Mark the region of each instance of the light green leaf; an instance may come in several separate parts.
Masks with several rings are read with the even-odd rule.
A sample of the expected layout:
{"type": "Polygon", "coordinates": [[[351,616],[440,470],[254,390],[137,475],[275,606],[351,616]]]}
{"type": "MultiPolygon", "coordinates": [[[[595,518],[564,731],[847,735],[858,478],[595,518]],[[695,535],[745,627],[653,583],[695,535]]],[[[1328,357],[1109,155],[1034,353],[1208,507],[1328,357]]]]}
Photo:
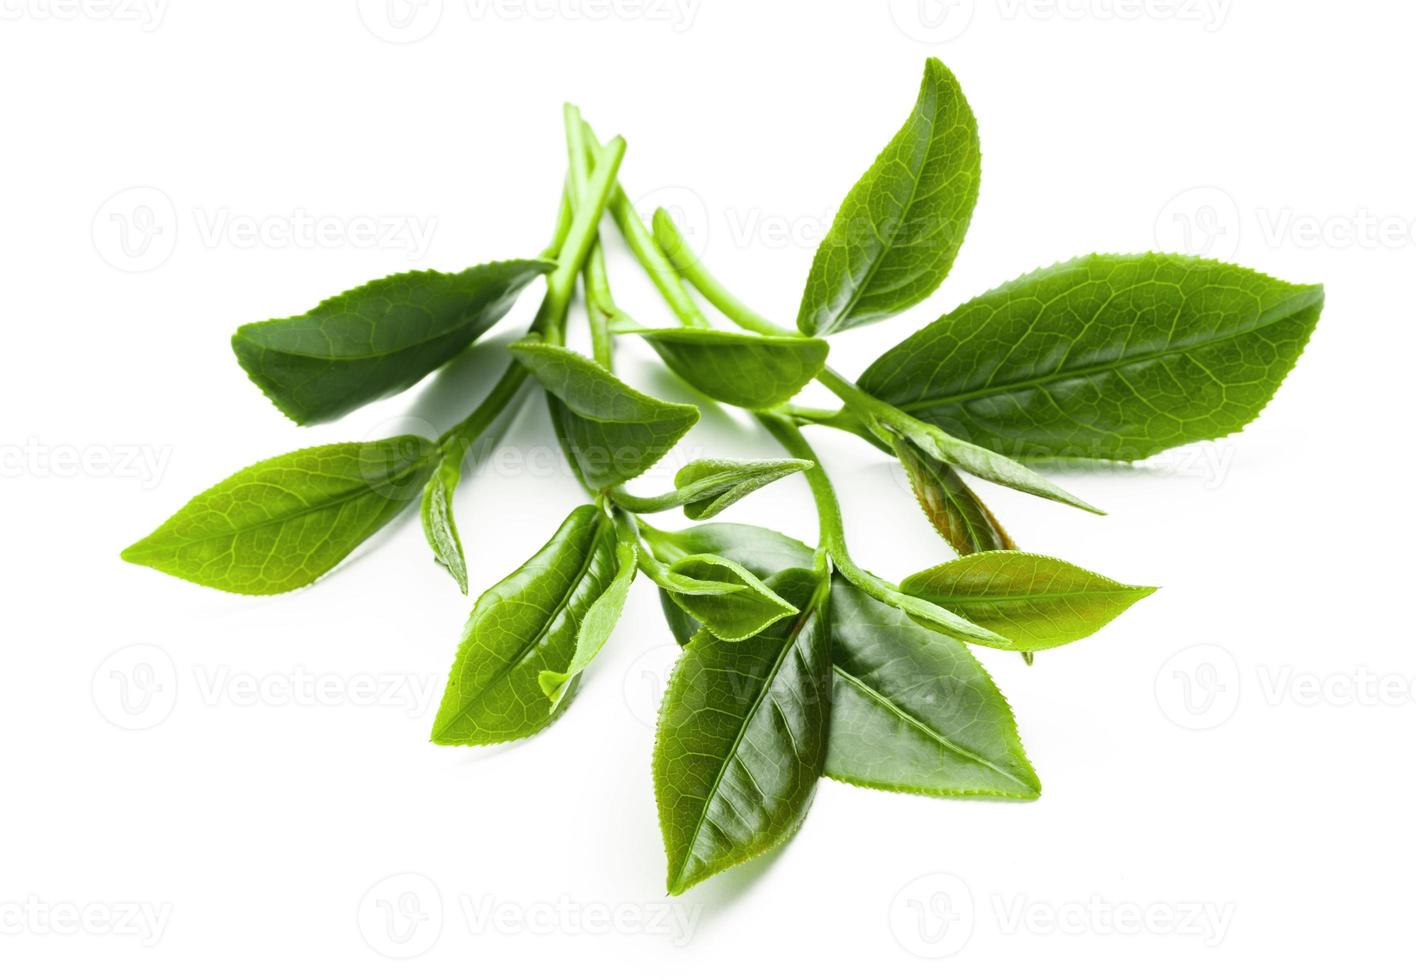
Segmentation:
{"type": "Polygon", "coordinates": [[[1017,458],[1087,458],[1135,461],[1187,442],[1217,438],[1239,431],[1259,414],[1295,363],[1316,324],[1324,300],[1322,287],[1293,285],[1240,267],[1184,255],[1090,255],[1034,272],[965,303],[884,354],[859,378],[864,390],[952,434],[1017,458]]]}
{"type": "Polygon", "coordinates": [[[655,558],[644,561],[645,572],[682,611],[705,625],[716,636],[729,642],[745,640],[798,611],[796,607],[777,594],[751,572],[738,563],[717,554],[686,555],[665,566],[655,558]]]}
{"type": "Polygon", "coordinates": [[[511,354],[566,408],[558,417],[558,429],[588,487],[594,492],[616,486],[646,471],[672,448],[695,424],[700,416],[695,406],[665,402],[639,392],[590,359],[558,346],[525,341],[510,345],[511,354]]]}
{"type": "Polygon", "coordinates": [[[611,495],[617,504],[635,513],[653,513],[682,506],[690,519],[699,520],[715,516],[745,496],[783,477],[810,468],[813,464],[805,460],[789,459],[742,460],[706,459],[686,464],[675,476],[676,491],[651,498],[642,498],[617,490],[611,495]]]}
{"type": "Polygon", "coordinates": [[[444,566],[455,579],[464,595],[468,592],[468,579],[465,558],[455,522],[452,504],[454,492],[460,482],[463,454],[441,456],[432,476],[424,486],[420,507],[420,516],[425,535],[437,561],[444,566]]]}
{"type": "Polygon", "coordinates": [[[1001,633],[1013,642],[1007,648],[1030,652],[1059,646],[1091,635],[1155,589],[1150,587],[1127,586],[1055,558],[1013,551],[998,551],[973,554],[911,575],[901,583],[902,591],[954,611],[972,621],[1001,633]]]}
{"type": "Polygon", "coordinates": [[[565,671],[541,670],[537,682],[555,707],[560,704],[570,690],[571,681],[586,669],[607,642],[621,616],[637,567],[637,535],[629,521],[622,516],[616,520],[615,560],[617,568],[612,582],[589,608],[577,632],[574,656],[565,671]]]}
{"type": "Polygon", "coordinates": [[[609,589],[617,574],[614,525],[595,505],[583,505],[572,512],[550,540],[531,560],[485,593],[477,601],[467,623],[433,727],[432,742],[445,745],[485,745],[522,739],[544,729],[566,706],[565,696],[553,706],[540,685],[542,671],[567,672],[575,656],[579,631],[592,606],[609,589]]]}
{"type": "Polygon", "coordinates": [[[917,101],[905,124],[847,196],[814,258],[797,320],[800,331],[810,336],[822,336],[879,320],[909,308],[934,293],[949,271],[967,230],[979,190],[980,150],[974,117],[954,76],[939,60],[929,58],[917,101]]]}
{"type": "Polygon", "coordinates": [[[892,446],[908,476],[916,498],[929,522],[951,547],[962,556],[981,551],[1011,550],[1016,546],[989,509],[963,480],[952,466],[942,463],[918,449],[908,440],[897,438],[892,446]]]}
{"type": "Polygon", "coordinates": [[[834,684],[831,732],[825,774],[841,781],[874,788],[934,796],[984,796],[1034,800],[1042,786],[1023,750],[1011,709],[985,670],[961,643],[915,623],[907,614],[872,599],[837,575],[831,591],[831,625],[834,684]]]}
{"type": "Polygon", "coordinates": [[[336,444],[295,451],[248,467],[196,496],[154,532],[121,553],[124,559],[189,581],[240,594],[265,595],[289,591],[314,582],[415,499],[436,462],[436,446],[420,437],[404,436],[373,442],[336,444]]]}
{"type": "Polygon", "coordinates": [[[766,409],[784,402],[797,393],[822,370],[829,352],[829,345],[823,340],[788,336],[772,337],[731,331],[694,328],[652,329],[636,327],[616,332],[642,334],[672,371],[705,395],[725,403],[756,410],[766,409]]]}
{"type": "Polygon", "coordinates": [[[301,425],[333,420],[360,406],[404,390],[466,348],[510,309],[523,287],[555,266],[548,262],[519,260],[478,265],[458,273],[414,271],[378,279],[323,302],[304,315],[243,325],[232,338],[232,346],[240,365],[278,408],[301,425]]]}
{"type": "Polygon", "coordinates": [[[805,570],[792,570],[773,578],[770,584],[798,604],[803,612],[748,640],[730,644],[703,630],[690,642],[671,677],[660,714],[653,764],[656,798],[668,861],[668,890],[676,895],[709,877],[786,842],[804,819],[825,761],[829,732],[831,679],[827,585],[805,570]]]}

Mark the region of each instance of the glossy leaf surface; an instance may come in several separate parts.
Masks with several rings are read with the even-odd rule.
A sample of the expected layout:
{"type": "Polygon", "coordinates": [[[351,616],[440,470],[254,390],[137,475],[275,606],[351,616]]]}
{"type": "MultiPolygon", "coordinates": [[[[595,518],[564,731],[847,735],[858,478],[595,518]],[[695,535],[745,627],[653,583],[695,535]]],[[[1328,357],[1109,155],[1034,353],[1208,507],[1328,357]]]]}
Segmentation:
{"type": "Polygon", "coordinates": [[[668,860],[668,890],[676,895],[712,875],[757,856],[789,839],[804,818],[825,762],[829,734],[831,677],[827,587],[809,572],[794,569],[772,579],[771,585],[798,604],[803,612],[746,641],[731,644],[701,630],[689,644],[670,679],[660,714],[653,764],[656,797],[668,860]]]}
{"type": "Polygon", "coordinates": [[[980,150],[975,120],[956,79],[938,59],[929,58],[914,109],[904,125],[846,197],[815,255],[798,315],[798,328],[809,336],[821,336],[873,322],[909,308],[932,294],[945,278],[964,239],[978,194],[980,174],[980,150]]]}
{"type": "Polygon", "coordinates": [[[543,671],[567,672],[575,657],[577,636],[591,608],[610,586],[617,573],[614,524],[594,505],[583,505],[572,512],[547,544],[529,561],[478,598],[464,631],[432,731],[432,742],[447,745],[483,745],[515,740],[534,734],[549,724],[564,706],[564,699],[553,707],[539,681],[543,671]]]}
{"type": "Polygon", "coordinates": [[[456,273],[413,271],[376,280],[320,303],[306,314],[240,326],[231,342],[240,365],[281,411],[300,425],[336,419],[355,408],[406,389],[463,350],[508,311],[523,288],[554,266],[549,262],[520,260],[485,264],[456,273]]]}
{"type": "Polygon", "coordinates": [[[950,465],[942,463],[919,450],[907,440],[897,438],[893,448],[907,475],[917,501],[930,523],[960,556],[982,551],[1011,550],[1016,546],[989,509],[950,465]]]}
{"type": "Polygon", "coordinates": [[[1056,558],[1013,551],[976,553],[911,575],[900,584],[903,591],[951,610],[1010,639],[1012,649],[1035,651],[1059,646],[1091,635],[1155,589],[1150,587],[1127,586],[1056,558]]]}
{"type": "Polygon", "coordinates": [[[832,587],[831,627],[834,680],[832,727],[826,775],[861,786],[936,796],[990,796],[1020,799],[1036,799],[1041,785],[1023,750],[1011,709],[985,670],[962,643],[915,623],[908,615],[873,599],[837,576],[832,587]]]}
{"type": "Polygon", "coordinates": [[[1034,272],[967,302],[882,355],[859,379],[864,390],[954,435],[1017,458],[1057,457],[1138,460],[1186,442],[1218,438],[1238,431],[1260,414],[1296,361],[1315,326],[1323,304],[1322,287],[1289,284],[1245,268],[1179,255],[1090,255],[1034,272]]]}
{"type": "Polygon", "coordinates": [[[412,435],[365,443],[344,443],[304,449],[257,463],[197,495],[152,534],[123,551],[122,558],[189,581],[240,594],[262,595],[286,592],[314,582],[415,499],[436,462],[436,448],[431,442],[412,435]]]}
{"type": "Polygon", "coordinates": [[[672,448],[696,423],[700,414],[695,406],[666,402],[639,392],[590,359],[558,346],[529,342],[510,344],[510,352],[566,409],[556,417],[558,431],[590,490],[597,491],[618,485],[646,471],[672,448]]]}
{"type": "Polygon", "coordinates": [[[830,347],[825,341],[803,337],[771,337],[733,331],[692,328],[642,329],[627,331],[643,335],[668,367],[700,392],[721,402],[751,409],[766,409],[784,402],[798,392],[819,373],[825,364],[830,347]]]}

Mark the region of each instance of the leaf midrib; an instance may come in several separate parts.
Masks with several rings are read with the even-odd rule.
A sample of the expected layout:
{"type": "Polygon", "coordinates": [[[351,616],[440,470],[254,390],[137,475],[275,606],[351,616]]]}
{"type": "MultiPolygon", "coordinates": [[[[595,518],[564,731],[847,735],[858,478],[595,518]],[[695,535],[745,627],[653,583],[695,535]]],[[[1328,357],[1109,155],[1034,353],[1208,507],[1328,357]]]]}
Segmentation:
{"type": "MultiPolygon", "coordinates": [[[[384,480],[339,493],[314,506],[308,506],[284,516],[270,518],[251,524],[246,524],[228,531],[200,536],[188,536],[183,539],[182,545],[234,537],[239,534],[303,518],[334,507],[340,507],[353,500],[393,484],[427,462],[428,455],[426,451],[415,462],[384,480]]],[[[411,502],[411,498],[404,505],[411,502]]]]}
{"type": "MultiPolygon", "coordinates": [[[[797,621],[783,642],[770,670],[764,677],[761,689],[748,710],[743,716],[743,720],[706,796],[693,832],[688,839],[689,845],[683,861],[679,865],[673,880],[677,883],[681,882],[687,862],[693,855],[695,847],[707,818],[709,808],[718,791],[727,770],[742,743],[750,722],[762,705],[787,656],[794,647],[810,618],[817,614],[820,599],[818,594],[797,621]]],[[[705,629],[702,635],[710,635],[705,629]]]]}
{"type": "Polygon", "coordinates": [[[958,745],[911,714],[898,707],[895,703],[838,665],[833,664],[833,671],[867,697],[882,706],[906,724],[922,733],[948,751],[991,770],[1032,792],[1037,791],[1035,787],[993,762],[958,745]]]}
{"type": "Polygon", "coordinates": [[[1214,335],[1194,343],[1168,347],[1162,350],[1121,358],[1101,364],[1083,366],[1073,370],[1055,372],[1044,376],[980,388],[960,393],[891,404],[912,414],[915,410],[978,400],[1020,390],[1051,387],[1055,384],[1091,375],[1115,372],[1130,366],[1182,355],[1216,345],[1229,343],[1239,338],[1279,325],[1300,315],[1315,304],[1311,299],[1298,305],[1288,303],[1276,305],[1270,312],[1278,315],[1257,317],[1252,325],[1226,333],[1214,335]]]}

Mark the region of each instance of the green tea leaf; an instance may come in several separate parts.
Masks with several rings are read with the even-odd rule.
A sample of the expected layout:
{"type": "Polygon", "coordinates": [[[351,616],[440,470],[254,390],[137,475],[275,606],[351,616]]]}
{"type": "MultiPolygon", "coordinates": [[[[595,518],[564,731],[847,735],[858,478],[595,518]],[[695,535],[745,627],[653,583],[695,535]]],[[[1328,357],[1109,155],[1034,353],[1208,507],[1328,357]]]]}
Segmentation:
{"type": "Polygon", "coordinates": [[[122,552],[123,559],[199,584],[239,594],[262,595],[281,593],[310,584],[332,568],[415,499],[436,462],[436,446],[420,437],[404,436],[374,442],[334,444],[296,451],[251,465],[196,496],[154,532],[122,552]]]}
{"type": "Polygon", "coordinates": [[[786,842],[803,820],[823,769],[829,735],[831,679],[827,585],[805,570],[792,570],[773,578],[770,584],[800,606],[803,612],[748,640],[730,644],[703,630],[690,642],[671,677],[660,714],[653,764],[656,796],[668,860],[668,890],[676,895],[709,877],[786,842]]]}
{"type": "Polygon", "coordinates": [[[935,460],[956,467],[990,482],[1098,514],[1105,513],[1077,497],[1026,466],[1002,454],[957,438],[933,425],[907,416],[899,421],[899,433],[935,460]]]}
{"type": "Polygon", "coordinates": [[[814,257],[797,320],[800,331],[810,336],[821,336],[880,320],[910,307],[934,293],[949,271],[967,230],[979,190],[980,152],[975,120],[956,79],[938,59],[929,58],[915,107],[904,125],[847,196],[814,257]]]}
{"type": "Polygon", "coordinates": [[[537,682],[555,707],[562,701],[569,691],[572,680],[585,670],[598,654],[608,640],[620,618],[637,568],[637,536],[631,524],[622,517],[616,521],[616,537],[615,550],[616,572],[610,584],[589,608],[577,632],[574,656],[565,671],[541,670],[537,682]]]}
{"type": "Polygon", "coordinates": [[[685,497],[684,512],[692,520],[702,520],[714,517],[747,495],[785,476],[804,471],[813,464],[799,459],[741,460],[704,459],[687,464],[675,475],[675,485],[685,497]]]}
{"type": "Polygon", "coordinates": [[[1091,635],[1155,589],[1150,587],[1127,586],[1055,558],[1013,551],[996,551],[973,554],[911,575],[900,584],[903,591],[954,611],[976,623],[999,632],[1013,641],[1008,649],[1035,651],[1059,646],[1091,635]]]}
{"type": "Polygon", "coordinates": [[[824,341],[810,338],[785,336],[774,337],[729,331],[686,327],[670,329],[618,329],[618,333],[635,333],[644,336],[670,369],[703,394],[725,403],[756,410],[769,408],[785,401],[797,393],[820,372],[826,362],[830,346],[824,341]]]}
{"type": "Polygon", "coordinates": [[[908,615],[873,599],[836,575],[831,589],[831,625],[834,689],[826,775],[854,785],[934,796],[986,796],[1019,799],[1035,799],[1042,788],[1021,744],[1011,709],[985,670],[961,643],[915,623],[908,615]]]}
{"type": "Polygon", "coordinates": [[[243,325],[232,338],[232,346],[240,365],[278,408],[301,425],[333,420],[360,406],[404,390],[466,348],[510,309],[523,287],[555,266],[548,262],[519,260],[478,265],[458,273],[414,271],[376,280],[325,301],[304,315],[243,325]]]}
{"type": "Polygon", "coordinates": [[[645,561],[646,573],[672,602],[720,638],[731,642],[747,639],[782,619],[797,613],[797,608],[777,594],[751,572],[736,562],[718,555],[707,553],[685,556],[666,566],[656,559],[645,561]]]}
{"type": "Polygon", "coordinates": [[[513,356],[566,408],[558,420],[562,435],[588,487],[594,492],[616,486],[646,471],[672,448],[695,424],[700,416],[695,406],[665,402],[639,392],[590,359],[558,346],[525,341],[509,345],[513,356]]]}
{"type": "Polygon", "coordinates": [[[677,531],[667,531],[649,527],[641,523],[641,534],[661,560],[671,563],[690,555],[713,554],[732,560],[759,578],[765,579],[792,568],[811,568],[814,552],[800,541],[775,531],[752,525],[723,522],[696,525],[677,531]]]}
{"type": "Polygon", "coordinates": [[[1011,550],[1016,546],[989,509],[963,480],[952,466],[942,463],[919,450],[906,439],[896,439],[893,448],[908,476],[916,498],[930,523],[960,556],[982,551],[1011,550]]]}
{"type": "Polygon", "coordinates": [[[437,561],[449,570],[465,596],[469,588],[465,558],[455,522],[452,504],[454,492],[460,481],[463,456],[457,453],[455,457],[442,455],[432,476],[424,486],[420,507],[420,516],[425,535],[437,561]]]}
{"type": "Polygon", "coordinates": [[[1260,413],[1295,363],[1316,324],[1324,300],[1322,287],[1293,285],[1241,267],[1186,256],[1146,255],[1090,255],[1034,272],[965,303],[881,356],[859,379],[864,390],[952,434],[1018,458],[1060,457],[1137,460],[1188,442],[1217,438],[1239,431],[1260,413]]]}
{"type": "Polygon", "coordinates": [[[675,476],[676,490],[658,497],[641,498],[616,489],[611,495],[618,505],[635,513],[651,513],[683,507],[686,515],[695,520],[713,517],[747,495],[785,476],[800,472],[813,466],[809,461],[793,459],[739,460],[707,459],[686,464],[675,476]]]}
{"type": "Polygon", "coordinates": [[[567,673],[575,657],[578,634],[593,605],[610,587],[617,574],[614,525],[596,506],[586,504],[572,511],[552,538],[534,557],[479,598],[466,625],[432,731],[432,742],[445,745],[485,745],[526,738],[550,724],[567,705],[564,696],[552,706],[539,682],[543,671],[567,673]]]}

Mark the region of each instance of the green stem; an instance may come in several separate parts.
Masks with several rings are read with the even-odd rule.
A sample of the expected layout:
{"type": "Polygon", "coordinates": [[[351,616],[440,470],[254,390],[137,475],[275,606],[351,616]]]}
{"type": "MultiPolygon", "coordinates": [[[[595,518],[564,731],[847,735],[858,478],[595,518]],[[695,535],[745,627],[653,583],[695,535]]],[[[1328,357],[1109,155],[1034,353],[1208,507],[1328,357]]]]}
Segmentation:
{"type": "Polygon", "coordinates": [[[565,320],[573,293],[575,280],[587,259],[598,232],[598,225],[608,205],[612,190],[617,186],[617,173],[626,148],[624,141],[616,136],[597,154],[595,166],[587,181],[583,195],[577,195],[573,189],[574,179],[572,174],[572,200],[579,200],[566,240],[559,253],[557,267],[548,278],[547,302],[543,309],[544,316],[538,314],[537,326],[549,342],[563,342],[565,320]]]}
{"type": "Polygon", "coordinates": [[[833,486],[819,458],[794,423],[784,416],[776,413],[764,412],[756,415],[771,435],[794,457],[806,460],[814,464],[803,472],[811,491],[818,514],[819,530],[818,548],[827,552],[834,561],[849,563],[842,512],[833,486]]]}
{"type": "Polygon", "coordinates": [[[644,497],[628,493],[621,487],[614,487],[609,492],[610,499],[618,506],[626,510],[637,514],[646,513],[655,513],[673,509],[683,503],[677,491],[673,491],[653,497],[644,497]]]}
{"type": "MultiPolygon", "coordinates": [[[[614,301],[609,288],[603,249],[597,234],[583,271],[584,288],[594,359],[608,370],[613,370],[613,352],[609,322],[615,311],[614,301]]],[[[586,141],[586,126],[577,107],[568,103],[564,107],[564,118],[570,167],[570,185],[572,199],[577,205],[589,181],[588,169],[592,159],[598,162],[601,152],[598,146],[592,155],[586,141]]]]}
{"type": "Polygon", "coordinates": [[[516,401],[528,377],[526,370],[517,362],[513,360],[489,393],[467,418],[447,430],[439,440],[439,450],[447,460],[460,460],[471,446],[509,406],[516,401]]]}
{"type": "MultiPolygon", "coordinates": [[[[712,326],[684,285],[673,264],[656,243],[654,237],[637,213],[622,186],[617,184],[609,201],[609,211],[627,244],[666,302],[684,325],[707,328],[712,326]]],[[[590,151],[596,150],[599,144],[591,128],[586,123],[584,130],[586,144],[590,151]]]]}
{"type": "Polygon", "coordinates": [[[797,331],[780,327],[754,311],[727,289],[722,282],[712,275],[699,257],[695,255],[668,213],[660,208],[653,217],[654,236],[657,244],[682,278],[686,280],[706,299],[733,322],[747,330],[769,336],[797,336],[797,331]]]}

